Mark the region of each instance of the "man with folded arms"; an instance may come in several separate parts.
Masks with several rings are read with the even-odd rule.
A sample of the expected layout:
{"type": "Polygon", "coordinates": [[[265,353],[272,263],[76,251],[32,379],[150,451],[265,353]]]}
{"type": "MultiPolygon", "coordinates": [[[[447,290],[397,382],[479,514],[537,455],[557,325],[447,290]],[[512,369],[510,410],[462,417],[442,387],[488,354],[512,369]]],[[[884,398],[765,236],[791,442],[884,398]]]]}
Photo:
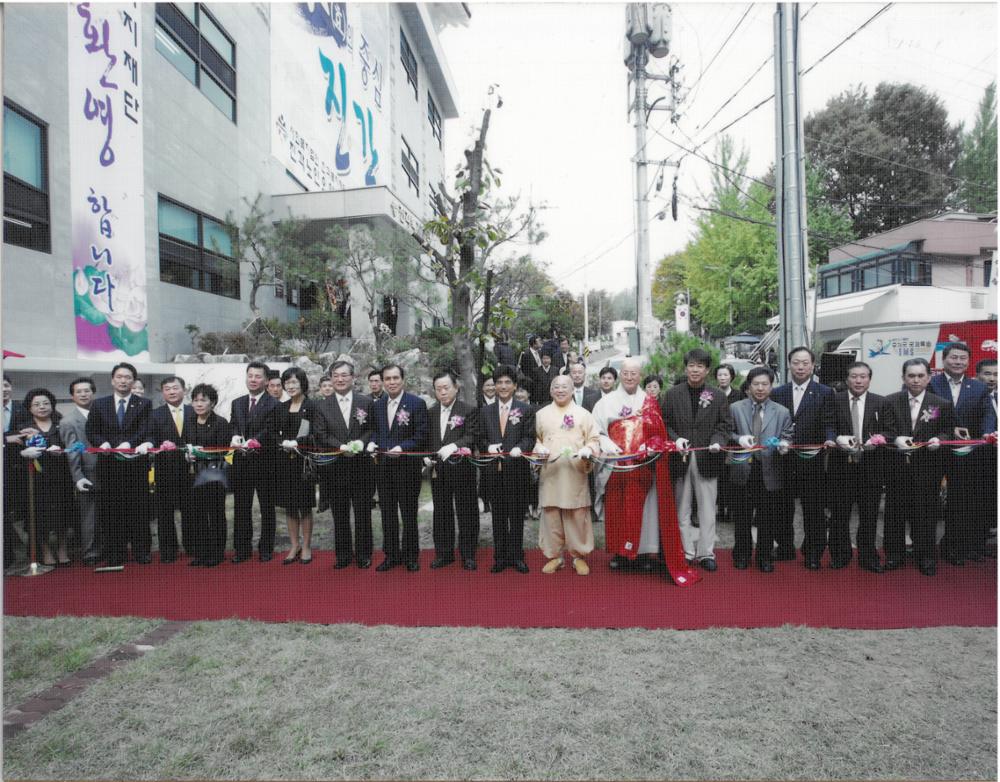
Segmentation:
{"type": "Polygon", "coordinates": [[[590,571],[585,557],[595,548],[590,510],[591,504],[587,478],[592,466],[589,459],[599,451],[599,439],[592,415],[573,400],[573,380],[565,374],[551,380],[550,391],[553,402],[539,410],[535,418],[536,441],[532,449],[536,456],[550,460],[540,468],[539,503],[544,510],[539,530],[539,545],[548,560],[542,573],[551,574],[564,566],[563,552],[569,551],[576,574],[587,575],[590,571]]]}

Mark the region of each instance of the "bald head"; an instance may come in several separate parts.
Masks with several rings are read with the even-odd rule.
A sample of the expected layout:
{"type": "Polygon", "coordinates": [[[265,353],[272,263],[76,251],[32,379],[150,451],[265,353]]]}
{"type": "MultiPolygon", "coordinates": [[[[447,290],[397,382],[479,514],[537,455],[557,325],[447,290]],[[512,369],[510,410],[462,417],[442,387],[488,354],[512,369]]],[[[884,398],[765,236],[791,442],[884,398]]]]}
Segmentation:
{"type": "Polygon", "coordinates": [[[624,360],[619,374],[622,388],[628,394],[634,394],[639,385],[641,374],[641,364],[637,359],[629,357],[624,360]]]}
{"type": "Polygon", "coordinates": [[[573,386],[572,379],[568,376],[564,375],[560,375],[553,378],[550,384],[550,393],[553,400],[558,406],[565,406],[572,397],[573,391],[573,386]]]}

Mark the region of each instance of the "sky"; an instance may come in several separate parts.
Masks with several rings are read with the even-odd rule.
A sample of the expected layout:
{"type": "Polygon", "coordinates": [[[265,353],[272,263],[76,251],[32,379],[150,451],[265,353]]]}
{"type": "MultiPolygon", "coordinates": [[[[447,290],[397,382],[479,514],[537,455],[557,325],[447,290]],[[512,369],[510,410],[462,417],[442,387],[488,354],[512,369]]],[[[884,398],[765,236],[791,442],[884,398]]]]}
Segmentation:
{"type": "MultiPolygon", "coordinates": [[[[634,179],[635,130],[628,115],[627,70],[624,64],[625,4],[471,2],[469,27],[446,29],[439,34],[458,92],[461,117],[447,123],[445,148],[450,171],[458,164],[486,105],[488,85],[496,84],[504,105],[493,113],[487,139],[487,159],[503,171],[503,191],[545,208],[540,217],[549,237],[532,251],[559,284],[576,293],[594,287],[616,291],[635,286],[634,179]]],[[[801,103],[805,116],[822,108],[829,98],[859,83],[872,89],[882,80],[915,83],[935,92],[944,102],[952,122],[972,126],[979,101],[997,71],[997,5],[990,3],[895,3],[801,79],[801,103]]],[[[774,4],[675,3],[673,8],[673,41],[668,59],[651,59],[650,71],[665,73],[670,57],[676,57],[687,93],[677,126],[669,125],[666,112],[654,111],[649,119],[647,159],[676,161],[683,152],[652,129],[689,148],[705,139],[774,91],[773,64],[766,64],[715,118],[708,121],[772,52],[774,4]]],[[[684,197],[703,203],[701,195],[709,191],[711,165],[688,155],[680,167],[678,185],[681,200],[678,223],[669,218],[669,201],[650,194],[650,268],[661,256],[681,250],[691,236],[698,212],[683,202],[684,197]],[[654,218],[661,208],[668,207],[665,221],[654,218]]],[[[811,66],[883,7],[884,3],[802,3],[800,68],[811,66]]],[[[772,100],[726,131],[750,152],[749,175],[762,175],[774,160],[774,104],[772,100]]],[[[669,200],[674,169],[668,166],[661,195],[669,200]]],[[[665,93],[663,82],[651,82],[650,101],[665,93]]],[[[717,138],[700,150],[710,158],[717,138]]]]}

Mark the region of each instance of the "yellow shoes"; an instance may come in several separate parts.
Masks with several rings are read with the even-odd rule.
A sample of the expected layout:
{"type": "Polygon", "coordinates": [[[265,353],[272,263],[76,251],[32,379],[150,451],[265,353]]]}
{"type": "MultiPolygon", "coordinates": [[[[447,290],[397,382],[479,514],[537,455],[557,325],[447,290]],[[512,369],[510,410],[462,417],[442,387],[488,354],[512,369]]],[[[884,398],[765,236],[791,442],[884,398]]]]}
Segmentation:
{"type": "Polygon", "coordinates": [[[550,559],[542,568],[542,572],[546,574],[553,574],[564,566],[564,561],[561,557],[559,558],[550,559]]]}
{"type": "Polygon", "coordinates": [[[584,577],[590,573],[590,569],[586,561],[581,558],[573,558],[573,567],[577,574],[584,577]]]}

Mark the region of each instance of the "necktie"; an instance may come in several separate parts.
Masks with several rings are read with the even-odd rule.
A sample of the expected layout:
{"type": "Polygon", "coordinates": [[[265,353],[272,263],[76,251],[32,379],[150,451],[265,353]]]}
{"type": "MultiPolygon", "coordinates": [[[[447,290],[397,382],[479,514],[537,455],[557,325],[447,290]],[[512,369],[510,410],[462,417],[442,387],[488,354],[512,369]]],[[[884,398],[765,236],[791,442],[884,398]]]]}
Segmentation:
{"type": "Polygon", "coordinates": [[[799,386],[793,386],[794,395],[793,404],[793,415],[796,415],[802,400],[803,388],[799,386]]]}
{"type": "Polygon", "coordinates": [[[991,395],[992,402],[995,412],[997,408],[997,392],[993,391],[991,395]]]}
{"type": "Polygon", "coordinates": [[[581,388],[576,390],[575,395],[575,404],[582,406],[582,396],[583,390],[581,388]]]}
{"type": "MultiPolygon", "coordinates": [[[[859,444],[863,442],[862,425],[860,402],[860,397],[852,396],[851,407],[851,413],[853,429],[853,434],[856,442],[859,444]]],[[[857,461],[857,454],[852,453],[849,457],[850,461],[857,461]]]]}
{"type": "Polygon", "coordinates": [[[398,406],[398,399],[390,399],[387,406],[387,413],[389,426],[391,427],[395,418],[396,410],[398,406]]]}
{"type": "Polygon", "coordinates": [[[910,401],[911,427],[915,430],[920,407],[920,401],[918,398],[910,396],[910,401]]]}
{"type": "Polygon", "coordinates": [[[120,399],[118,403],[117,413],[118,423],[120,428],[124,428],[125,412],[125,403],[124,399],[120,399]]]}
{"type": "Polygon", "coordinates": [[[10,431],[11,418],[11,405],[4,405],[4,429],[5,433],[10,431]]]}
{"type": "Polygon", "coordinates": [[[962,384],[961,380],[957,381],[949,379],[952,399],[954,405],[958,405],[958,401],[961,391],[962,384]]]}
{"type": "Polygon", "coordinates": [[[763,403],[756,403],[755,406],[752,424],[752,433],[757,442],[759,443],[763,429],[763,403]]]}
{"type": "Polygon", "coordinates": [[[505,436],[505,431],[508,419],[508,414],[509,408],[507,403],[505,403],[500,405],[500,429],[501,437],[505,436]]]}
{"type": "Polygon", "coordinates": [[[173,408],[172,413],[176,428],[179,435],[183,435],[183,416],[181,408],[173,408]]]}
{"type": "Polygon", "coordinates": [[[441,440],[444,440],[449,419],[450,419],[450,407],[448,408],[442,408],[441,418],[440,422],[441,440]]]}
{"type": "Polygon", "coordinates": [[[349,425],[350,404],[348,398],[345,396],[338,396],[339,405],[344,421],[349,425]]]}
{"type": "Polygon", "coordinates": [[[251,397],[250,399],[248,411],[248,417],[252,417],[257,401],[257,397],[251,397]]]}

